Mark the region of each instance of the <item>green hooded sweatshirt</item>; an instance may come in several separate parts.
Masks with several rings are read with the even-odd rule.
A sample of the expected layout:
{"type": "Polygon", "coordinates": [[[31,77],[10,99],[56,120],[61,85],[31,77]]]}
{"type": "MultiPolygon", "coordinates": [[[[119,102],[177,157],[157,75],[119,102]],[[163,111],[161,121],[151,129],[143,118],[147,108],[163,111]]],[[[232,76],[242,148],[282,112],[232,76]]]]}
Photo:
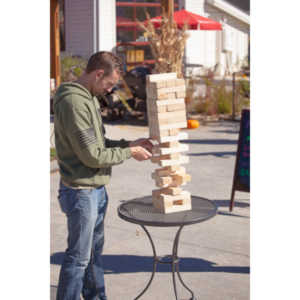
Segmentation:
{"type": "Polygon", "coordinates": [[[54,99],[54,115],[55,143],[61,178],[63,182],[72,187],[94,188],[108,183],[111,175],[111,166],[122,163],[127,159],[131,158],[131,151],[129,147],[129,142],[124,140],[116,141],[110,140],[105,138],[105,132],[100,113],[100,106],[97,98],[92,96],[90,92],[80,84],[74,82],[62,83],[56,93],[54,99]]]}

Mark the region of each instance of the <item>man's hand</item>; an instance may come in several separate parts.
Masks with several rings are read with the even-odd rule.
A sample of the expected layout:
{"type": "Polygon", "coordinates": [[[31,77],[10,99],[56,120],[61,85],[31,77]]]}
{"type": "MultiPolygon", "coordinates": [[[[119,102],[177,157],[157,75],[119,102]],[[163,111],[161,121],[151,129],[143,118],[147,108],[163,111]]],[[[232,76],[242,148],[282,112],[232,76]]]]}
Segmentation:
{"type": "Polygon", "coordinates": [[[138,146],[133,146],[135,147],[130,147],[132,155],[133,158],[139,161],[141,161],[149,159],[151,156],[152,158],[152,154],[145,149],[144,147],[138,146]]]}
{"type": "Polygon", "coordinates": [[[129,147],[133,147],[140,146],[144,148],[149,152],[152,153],[153,144],[151,143],[150,139],[143,138],[139,138],[141,139],[138,139],[134,141],[130,142],[129,147]]]}

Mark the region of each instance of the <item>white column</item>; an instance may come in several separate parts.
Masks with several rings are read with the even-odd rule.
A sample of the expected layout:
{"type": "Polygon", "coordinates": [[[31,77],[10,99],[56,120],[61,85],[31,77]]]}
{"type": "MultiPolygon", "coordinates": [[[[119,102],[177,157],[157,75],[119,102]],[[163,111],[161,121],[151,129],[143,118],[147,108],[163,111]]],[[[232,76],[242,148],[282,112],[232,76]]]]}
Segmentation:
{"type": "Polygon", "coordinates": [[[113,51],[116,46],[116,0],[97,0],[98,2],[97,12],[98,20],[98,35],[97,39],[98,43],[97,47],[97,51],[113,51]]]}

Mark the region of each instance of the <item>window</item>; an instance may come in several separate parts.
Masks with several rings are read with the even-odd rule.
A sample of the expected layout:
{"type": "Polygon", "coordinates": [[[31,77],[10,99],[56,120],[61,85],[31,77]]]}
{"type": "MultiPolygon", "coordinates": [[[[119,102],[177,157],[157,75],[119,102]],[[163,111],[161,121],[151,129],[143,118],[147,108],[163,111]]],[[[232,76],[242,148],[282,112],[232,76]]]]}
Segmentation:
{"type": "MultiPolygon", "coordinates": [[[[140,0],[124,1],[116,1],[117,29],[117,51],[118,55],[123,57],[128,69],[132,68],[135,65],[143,63],[153,65],[154,63],[150,48],[149,43],[143,29],[139,28],[138,22],[146,21],[146,13],[147,11],[151,18],[160,16],[162,12],[161,7],[161,0],[140,0]]],[[[174,9],[178,11],[178,0],[174,0],[174,9]]]]}

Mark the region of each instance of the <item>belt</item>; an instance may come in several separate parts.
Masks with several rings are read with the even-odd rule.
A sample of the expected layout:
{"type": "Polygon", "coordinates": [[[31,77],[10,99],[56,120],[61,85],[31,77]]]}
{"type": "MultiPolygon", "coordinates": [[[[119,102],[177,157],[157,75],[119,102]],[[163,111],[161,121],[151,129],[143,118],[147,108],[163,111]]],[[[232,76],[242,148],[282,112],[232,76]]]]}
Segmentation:
{"type": "Polygon", "coordinates": [[[80,186],[73,186],[68,183],[64,182],[66,181],[61,180],[61,181],[64,185],[73,189],[94,189],[94,187],[80,186]]]}

